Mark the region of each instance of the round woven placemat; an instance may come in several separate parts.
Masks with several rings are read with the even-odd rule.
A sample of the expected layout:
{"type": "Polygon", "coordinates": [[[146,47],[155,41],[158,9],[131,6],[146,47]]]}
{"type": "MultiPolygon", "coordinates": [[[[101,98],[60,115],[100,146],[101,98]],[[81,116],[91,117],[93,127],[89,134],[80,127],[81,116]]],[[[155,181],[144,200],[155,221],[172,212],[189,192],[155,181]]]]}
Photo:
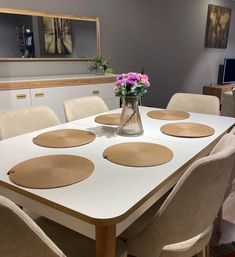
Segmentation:
{"type": "Polygon", "coordinates": [[[120,123],[121,118],[121,114],[119,113],[114,113],[112,114],[108,114],[100,115],[95,118],[95,122],[107,125],[119,125],[120,123]]]}
{"type": "Polygon", "coordinates": [[[164,120],[177,120],[186,119],[190,117],[190,114],[186,112],[182,111],[172,110],[154,110],[156,111],[151,111],[147,113],[147,116],[151,117],[149,118],[164,120]]]}
{"type": "Polygon", "coordinates": [[[165,134],[178,137],[188,137],[190,138],[205,137],[213,135],[215,131],[212,127],[202,124],[198,123],[182,122],[178,122],[180,123],[175,123],[167,124],[161,127],[160,130],[165,134]]]}
{"type": "Polygon", "coordinates": [[[131,142],[127,143],[122,143],[111,146],[104,150],[103,157],[114,163],[127,166],[140,167],[145,167],[154,166],[166,163],[170,161],[173,157],[173,152],[168,148],[164,146],[157,144],[142,142],[131,142]]]}
{"type": "Polygon", "coordinates": [[[38,157],[28,160],[22,162],[13,167],[8,173],[11,181],[18,185],[29,188],[46,189],[51,188],[55,188],[64,186],[76,183],[83,180],[91,175],[94,169],[93,163],[89,160],[83,157],[72,155],[52,155],[46,156],[38,157]]]}
{"type": "Polygon", "coordinates": [[[83,130],[71,129],[59,129],[61,130],[56,130],[43,133],[34,138],[33,137],[33,142],[38,145],[46,147],[55,148],[60,148],[73,147],[82,145],[87,144],[95,140],[96,136],[92,133],[88,131],[83,130]]]}

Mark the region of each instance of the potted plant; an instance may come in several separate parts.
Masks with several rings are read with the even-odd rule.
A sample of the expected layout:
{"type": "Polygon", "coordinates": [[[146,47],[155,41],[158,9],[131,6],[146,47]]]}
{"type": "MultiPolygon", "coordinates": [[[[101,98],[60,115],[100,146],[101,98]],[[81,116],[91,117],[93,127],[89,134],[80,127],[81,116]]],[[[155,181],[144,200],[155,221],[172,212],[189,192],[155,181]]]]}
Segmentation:
{"type": "Polygon", "coordinates": [[[95,72],[95,74],[100,75],[107,73],[111,73],[112,75],[113,71],[111,68],[108,68],[108,63],[106,59],[102,56],[98,56],[94,58],[93,58],[91,62],[91,64],[89,68],[92,72],[95,72]]]}

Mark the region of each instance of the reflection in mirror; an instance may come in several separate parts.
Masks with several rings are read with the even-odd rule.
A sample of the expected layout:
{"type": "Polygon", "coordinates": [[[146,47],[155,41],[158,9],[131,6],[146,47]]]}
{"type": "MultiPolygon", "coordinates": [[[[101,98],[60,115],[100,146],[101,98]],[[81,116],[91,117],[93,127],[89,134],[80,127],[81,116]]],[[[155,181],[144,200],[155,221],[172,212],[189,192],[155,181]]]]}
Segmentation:
{"type": "Polygon", "coordinates": [[[98,18],[70,18],[70,16],[62,17],[48,15],[50,16],[37,16],[9,13],[0,13],[0,59],[19,58],[19,59],[38,58],[57,58],[61,59],[65,58],[84,59],[90,59],[100,54],[99,49],[99,25],[98,18]]]}

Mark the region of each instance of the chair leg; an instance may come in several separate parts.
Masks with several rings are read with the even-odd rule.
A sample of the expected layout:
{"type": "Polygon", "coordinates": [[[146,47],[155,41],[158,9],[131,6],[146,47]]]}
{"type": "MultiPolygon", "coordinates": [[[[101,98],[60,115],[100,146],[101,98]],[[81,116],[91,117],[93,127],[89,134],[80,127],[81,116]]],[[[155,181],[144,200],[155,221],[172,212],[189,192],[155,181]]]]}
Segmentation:
{"type": "Polygon", "coordinates": [[[206,257],[210,257],[210,245],[208,244],[205,249],[206,255],[206,257]]]}
{"type": "Polygon", "coordinates": [[[206,252],[204,248],[203,250],[196,255],[196,257],[206,257],[206,252]]]}
{"type": "Polygon", "coordinates": [[[216,228],[217,233],[221,234],[222,232],[222,227],[223,213],[223,207],[222,205],[217,215],[216,228]]]}
{"type": "Polygon", "coordinates": [[[210,250],[209,243],[205,248],[196,255],[194,256],[197,257],[210,257],[210,250]]]}

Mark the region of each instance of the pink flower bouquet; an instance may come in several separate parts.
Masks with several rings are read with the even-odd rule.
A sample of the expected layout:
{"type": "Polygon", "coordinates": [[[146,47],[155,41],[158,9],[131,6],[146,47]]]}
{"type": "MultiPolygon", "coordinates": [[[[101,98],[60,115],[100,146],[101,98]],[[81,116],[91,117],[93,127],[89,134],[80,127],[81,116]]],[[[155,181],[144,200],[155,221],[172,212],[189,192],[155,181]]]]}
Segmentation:
{"type": "Polygon", "coordinates": [[[147,75],[138,73],[131,72],[126,74],[121,74],[117,76],[115,83],[114,91],[116,96],[142,96],[147,92],[147,88],[150,86],[149,79],[147,75]]]}

